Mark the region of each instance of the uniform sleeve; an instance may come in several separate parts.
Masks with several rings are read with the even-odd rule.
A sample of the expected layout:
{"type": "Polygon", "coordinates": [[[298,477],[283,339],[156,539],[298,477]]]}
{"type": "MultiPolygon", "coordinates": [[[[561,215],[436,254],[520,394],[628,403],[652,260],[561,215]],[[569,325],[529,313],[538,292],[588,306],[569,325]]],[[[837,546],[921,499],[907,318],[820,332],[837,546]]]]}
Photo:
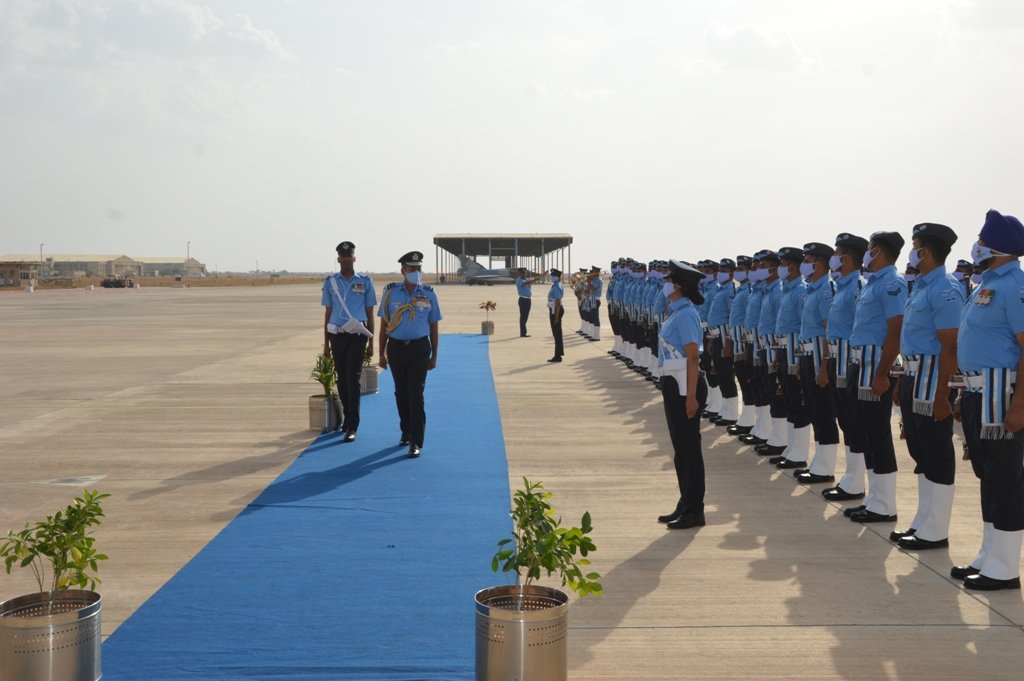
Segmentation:
{"type": "Polygon", "coordinates": [[[334,307],[329,288],[330,286],[329,281],[325,279],[323,286],[322,293],[322,306],[327,307],[334,307]]]}
{"type": "Polygon", "coordinates": [[[1012,333],[1017,334],[1024,333],[1024,284],[1020,284],[1018,289],[1007,291],[1008,295],[1005,296],[1005,303],[1007,322],[1012,333]]]}
{"type": "Polygon", "coordinates": [[[387,289],[386,287],[382,299],[382,304],[378,308],[377,312],[377,316],[383,318],[385,311],[386,306],[383,302],[387,297],[387,289]]]}
{"type": "Polygon", "coordinates": [[[377,302],[373,280],[368,277],[368,286],[365,292],[364,299],[364,307],[371,307],[376,306],[377,302]]]}
{"type": "Polygon", "coordinates": [[[960,323],[960,315],[963,308],[963,298],[962,291],[958,286],[941,289],[932,294],[930,303],[933,313],[934,326],[938,330],[942,330],[958,328],[960,323]]]}
{"type": "Polygon", "coordinates": [[[903,316],[905,306],[907,299],[907,288],[906,283],[902,280],[895,280],[887,285],[881,297],[883,310],[887,320],[898,316],[903,316]]]}
{"type": "Polygon", "coordinates": [[[437,322],[443,319],[437,297],[435,292],[432,290],[430,291],[431,307],[428,317],[428,321],[431,323],[437,322]]]}
{"type": "Polygon", "coordinates": [[[824,287],[825,289],[818,301],[818,313],[821,319],[827,320],[831,309],[832,303],[834,297],[830,286],[826,283],[824,287]]]}

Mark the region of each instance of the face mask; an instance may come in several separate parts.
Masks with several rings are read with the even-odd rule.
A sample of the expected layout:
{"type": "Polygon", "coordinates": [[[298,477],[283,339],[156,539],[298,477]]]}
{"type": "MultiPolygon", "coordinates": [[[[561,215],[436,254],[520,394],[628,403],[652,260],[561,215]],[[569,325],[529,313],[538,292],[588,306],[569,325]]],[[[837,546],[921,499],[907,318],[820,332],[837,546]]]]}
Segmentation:
{"type": "Polygon", "coordinates": [[[662,286],[662,293],[666,298],[670,296],[674,293],[675,289],[675,284],[672,282],[665,282],[662,286]]]}
{"type": "Polygon", "coordinates": [[[977,285],[981,283],[982,282],[982,278],[981,274],[974,274],[971,278],[971,282],[977,285]]]}
{"type": "Polygon", "coordinates": [[[862,264],[865,269],[869,268],[873,260],[873,258],[870,248],[865,254],[863,259],[862,264]]]}
{"type": "Polygon", "coordinates": [[[405,279],[414,285],[419,285],[421,278],[422,272],[418,271],[412,271],[405,274],[405,279]]]}
{"type": "Polygon", "coordinates": [[[709,274],[707,274],[701,281],[702,284],[706,284],[711,283],[714,279],[713,275],[709,274]]]}
{"type": "Polygon", "coordinates": [[[551,275],[550,280],[552,283],[559,283],[560,281],[560,277],[556,276],[552,276],[551,275]]]}
{"type": "Polygon", "coordinates": [[[810,277],[813,273],[815,268],[815,264],[806,262],[801,264],[799,269],[801,276],[806,277],[810,277]]]}
{"type": "Polygon", "coordinates": [[[729,273],[725,272],[719,272],[717,275],[717,281],[720,283],[725,283],[729,281],[730,277],[729,273]]]}
{"type": "Polygon", "coordinates": [[[916,279],[916,275],[914,274],[905,274],[904,276],[904,280],[909,283],[914,281],[916,279]]]}
{"type": "Polygon", "coordinates": [[[975,242],[971,253],[974,264],[982,265],[982,264],[991,258],[997,256],[1008,255],[992,249],[975,242]]]}
{"type": "Polygon", "coordinates": [[[734,275],[734,279],[738,282],[742,282],[746,281],[748,277],[748,273],[744,271],[737,271],[734,275]]]}
{"type": "Polygon", "coordinates": [[[955,271],[952,273],[954,278],[962,282],[964,279],[964,272],[955,271]]]}
{"type": "Polygon", "coordinates": [[[841,257],[836,255],[832,255],[829,260],[829,266],[830,270],[835,271],[839,270],[842,264],[841,257]]]}
{"type": "Polygon", "coordinates": [[[631,272],[631,274],[634,279],[638,279],[644,276],[644,272],[640,271],[635,271],[631,272]]]}
{"type": "Polygon", "coordinates": [[[750,272],[749,278],[751,281],[758,282],[765,280],[767,277],[767,270],[763,269],[757,269],[750,272]]]}
{"type": "Polygon", "coordinates": [[[783,279],[788,279],[790,272],[790,266],[779,266],[777,269],[778,278],[783,279]]]}
{"type": "Polygon", "coordinates": [[[909,263],[913,268],[918,268],[921,260],[920,249],[912,249],[909,254],[909,263]]]}

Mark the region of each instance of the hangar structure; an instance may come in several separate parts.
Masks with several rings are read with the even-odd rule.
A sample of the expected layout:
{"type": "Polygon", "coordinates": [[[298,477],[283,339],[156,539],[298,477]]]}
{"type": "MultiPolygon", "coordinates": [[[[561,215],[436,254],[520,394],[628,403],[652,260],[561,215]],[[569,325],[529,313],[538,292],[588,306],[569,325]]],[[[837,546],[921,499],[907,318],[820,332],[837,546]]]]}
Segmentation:
{"type": "Polygon", "coordinates": [[[551,268],[557,268],[567,273],[571,272],[571,253],[572,235],[565,233],[451,233],[435,235],[434,240],[438,283],[501,283],[513,276],[516,268],[525,266],[530,272],[541,273],[551,268]]]}

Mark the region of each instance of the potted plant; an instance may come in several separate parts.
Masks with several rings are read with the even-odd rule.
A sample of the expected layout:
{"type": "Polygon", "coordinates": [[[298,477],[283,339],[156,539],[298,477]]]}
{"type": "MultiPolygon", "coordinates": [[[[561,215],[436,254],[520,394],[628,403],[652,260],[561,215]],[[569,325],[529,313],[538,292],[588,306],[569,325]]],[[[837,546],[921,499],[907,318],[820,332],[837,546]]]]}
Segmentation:
{"type": "Polygon", "coordinates": [[[371,347],[369,344],[372,340],[368,342],[364,355],[360,384],[361,386],[361,393],[362,395],[378,392],[378,370],[372,361],[373,358],[370,352],[371,347]]]}
{"type": "Polygon", "coordinates": [[[99,561],[108,560],[106,555],[97,552],[90,529],[100,524],[104,515],[101,502],[110,495],[86,490],[64,509],[31,526],[28,522],[20,532],[9,531],[0,548],[0,554],[9,575],[14,567],[30,567],[39,587],[39,591],[0,603],[0,681],[29,681],[59,679],[75,681],[95,681],[101,678],[101,597],[93,590],[100,581],[97,575],[99,561]]]}
{"type": "Polygon", "coordinates": [[[340,399],[332,390],[336,384],[337,380],[333,358],[328,354],[318,354],[310,378],[322,385],[323,393],[309,396],[309,429],[324,432],[332,431],[341,426],[341,406],[340,399]]]}
{"type": "Polygon", "coordinates": [[[481,333],[484,335],[493,335],[494,331],[494,323],[489,320],[489,312],[496,309],[496,302],[488,300],[480,303],[479,308],[485,310],[485,320],[482,324],[482,328],[481,333]]]}
{"type": "Polygon", "coordinates": [[[567,673],[568,594],[558,589],[534,584],[544,571],[548,577],[557,573],[562,583],[583,597],[602,594],[599,573],[583,571],[591,562],[585,557],[596,548],[589,535],[593,529],[589,512],[583,514],[580,526],[565,528],[549,503],[552,495],[539,483],[523,478],[523,488],[514,492],[511,514],[513,521],[512,537],[501,540],[491,562],[492,571],[516,574],[516,584],[487,588],[475,595],[477,617],[476,656],[476,681],[565,681],[567,673]]]}

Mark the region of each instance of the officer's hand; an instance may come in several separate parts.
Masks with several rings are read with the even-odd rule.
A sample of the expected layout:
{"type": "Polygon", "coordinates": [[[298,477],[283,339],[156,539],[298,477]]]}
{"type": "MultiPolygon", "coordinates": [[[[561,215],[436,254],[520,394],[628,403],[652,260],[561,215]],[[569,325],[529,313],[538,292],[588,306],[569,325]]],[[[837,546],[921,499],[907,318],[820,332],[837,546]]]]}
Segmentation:
{"type": "Polygon", "coordinates": [[[953,410],[949,403],[948,399],[943,400],[935,400],[933,407],[933,417],[936,422],[944,421],[953,415],[953,410]]]}
{"type": "Polygon", "coordinates": [[[330,357],[330,348],[328,343],[325,343],[324,348],[322,355],[326,357],[330,357]]]}
{"type": "Polygon", "coordinates": [[[952,413],[956,421],[960,422],[962,419],[961,406],[962,398],[962,394],[958,394],[956,399],[953,404],[952,413]]]}
{"type": "Polygon", "coordinates": [[[890,382],[888,376],[884,375],[876,376],[872,382],[871,387],[874,394],[881,396],[885,394],[890,388],[890,382]]]}
{"type": "Polygon", "coordinates": [[[1004,421],[1004,426],[1008,432],[1015,433],[1024,430],[1024,407],[1020,406],[1016,406],[1009,409],[1006,413],[1004,421]]]}
{"type": "Polygon", "coordinates": [[[373,348],[372,345],[368,344],[366,349],[366,353],[365,353],[368,358],[372,358],[374,354],[373,348]]]}
{"type": "Polygon", "coordinates": [[[387,359],[386,354],[382,354],[379,360],[378,365],[381,369],[386,370],[387,368],[387,359]]]}
{"type": "Polygon", "coordinates": [[[685,403],[685,407],[687,418],[692,419],[698,414],[698,403],[695,395],[687,395],[685,403]]]}
{"type": "Polygon", "coordinates": [[[827,360],[823,360],[819,371],[816,378],[817,385],[822,388],[827,388],[830,384],[827,365],[827,360]]]}
{"type": "Polygon", "coordinates": [[[429,361],[428,367],[428,371],[433,369],[436,368],[437,358],[434,356],[432,356],[429,361]]]}

